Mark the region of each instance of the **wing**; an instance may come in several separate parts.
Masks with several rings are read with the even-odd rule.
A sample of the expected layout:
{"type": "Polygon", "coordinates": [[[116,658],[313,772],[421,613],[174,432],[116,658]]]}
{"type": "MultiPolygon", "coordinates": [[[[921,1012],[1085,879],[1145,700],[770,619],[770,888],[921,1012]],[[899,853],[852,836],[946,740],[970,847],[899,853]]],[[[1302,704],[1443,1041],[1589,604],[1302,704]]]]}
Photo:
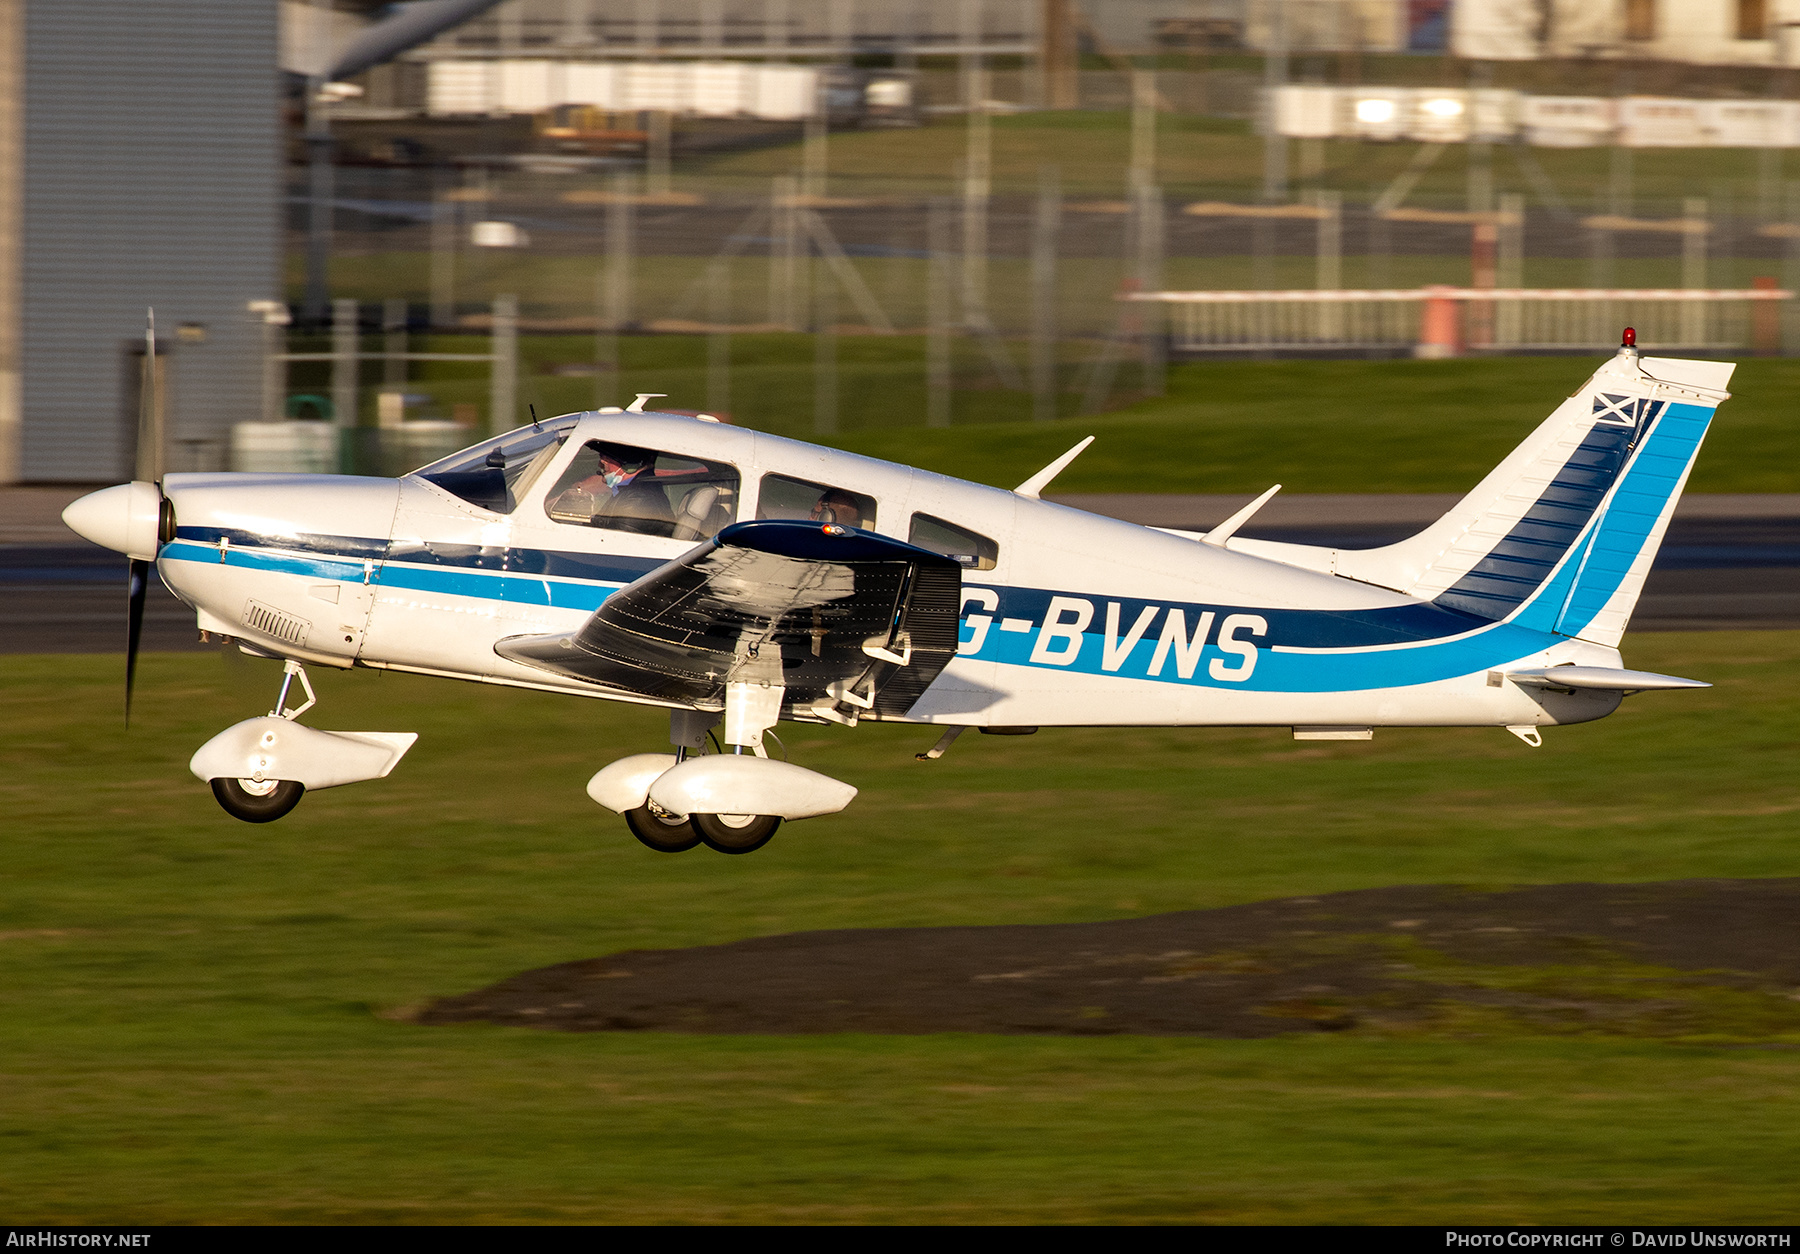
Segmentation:
{"type": "Polygon", "coordinates": [[[787,712],[853,723],[859,715],[903,715],[957,653],[961,567],[950,558],[866,531],[807,522],[768,520],[734,524],[700,546],[611,595],[581,629],[566,634],[508,637],[494,646],[502,657],[614,690],[706,708],[722,708],[727,681],[763,681],[784,686],[787,712]]]}

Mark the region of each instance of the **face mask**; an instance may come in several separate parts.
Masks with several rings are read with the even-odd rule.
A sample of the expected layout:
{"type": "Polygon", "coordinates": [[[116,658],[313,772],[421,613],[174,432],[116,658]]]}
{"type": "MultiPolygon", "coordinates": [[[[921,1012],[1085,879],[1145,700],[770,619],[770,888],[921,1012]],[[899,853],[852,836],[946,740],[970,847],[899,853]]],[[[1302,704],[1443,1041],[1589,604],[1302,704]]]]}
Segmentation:
{"type": "Polygon", "coordinates": [[[640,472],[636,471],[626,471],[622,469],[603,470],[603,477],[608,487],[615,490],[631,481],[640,472]]]}

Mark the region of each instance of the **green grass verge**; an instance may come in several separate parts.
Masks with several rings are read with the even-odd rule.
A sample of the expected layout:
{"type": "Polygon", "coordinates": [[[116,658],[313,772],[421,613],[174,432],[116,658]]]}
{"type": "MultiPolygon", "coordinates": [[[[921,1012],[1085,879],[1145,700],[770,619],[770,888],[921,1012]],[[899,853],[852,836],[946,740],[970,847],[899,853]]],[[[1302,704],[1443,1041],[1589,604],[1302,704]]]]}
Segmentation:
{"type": "Polygon", "coordinates": [[[192,748],[227,723],[268,706],[275,668],[192,655],[145,658],[134,730],[118,730],[118,658],[9,656],[0,667],[6,891],[0,899],[0,1206],[13,1221],[1137,1220],[1467,1222],[1793,1222],[1800,1054],[1524,1033],[1516,1023],[1474,1023],[1433,1040],[1346,1032],[1259,1042],[1151,1039],[577,1036],[487,1028],[423,1028],[389,1017],[408,1005],[548,963],[635,947],[699,944],[801,928],[1088,920],[1404,882],[1510,883],[1794,874],[1800,846],[1792,746],[1800,730],[1800,632],[1633,637],[1629,664],[1715,680],[1712,691],[1635,698],[1610,721],[1551,732],[1535,752],[1497,730],[1381,732],[1370,745],[1295,745],[1279,730],[1050,730],[1028,739],[969,738],[938,764],[914,763],[925,729],[791,730],[795,756],[863,789],[847,814],[792,826],[752,858],[650,854],[581,794],[597,764],[658,743],[658,717],[623,707],[368,673],[320,675],[319,726],[420,730],[421,742],[391,780],[318,794],[269,828],[230,822],[184,769],[192,748]]]}
{"type": "MultiPolygon", "coordinates": [[[[993,120],[992,180],[998,194],[1035,192],[1040,169],[1057,167],[1066,193],[1077,196],[1121,196],[1130,154],[1130,114],[1122,110],[1030,113],[993,120]]],[[[967,126],[963,118],[945,118],[917,128],[833,133],[829,142],[829,191],[837,195],[953,194],[959,162],[967,148],[967,126]]],[[[1165,113],[1159,117],[1154,177],[1169,195],[1254,201],[1263,175],[1264,142],[1246,123],[1165,113]]],[[[1753,204],[1759,188],[1758,153],[1749,149],[1640,149],[1633,152],[1632,187],[1641,212],[1676,212],[1683,196],[1710,195],[1718,206],[1753,204]]],[[[1293,162],[1294,185],[1339,188],[1350,201],[1372,201],[1413,159],[1418,144],[1330,140],[1316,145],[1316,166],[1293,162]]],[[[801,146],[794,144],[689,158],[678,166],[676,186],[704,193],[724,188],[766,191],[770,177],[798,172],[801,146]]],[[[1593,150],[1529,149],[1561,197],[1579,212],[1589,212],[1606,190],[1607,164],[1593,150]]],[[[1467,200],[1467,146],[1453,145],[1420,178],[1408,202],[1461,208],[1467,200]]],[[[1518,161],[1498,146],[1491,159],[1497,192],[1517,191],[1538,203],[1540,190],[1518,161]]]]}
{"type": "MultiPolygon", "coordinates": [[[[709,242],[703,238],[694,243],[697,256],[644,255],[635,259],[633,318],[672,331],[715,320],[742,327],[770,324],[768,256],[742,255],[731,260],[717,317],[711,315],[709,242]]],[[[465,316],[484,312],[496,294],[515,294],[527,319],[567,319],[592,327],[603,243],[596,233],[588,255],[545,255],[523,251],[466,258],[456,284],[458,308],[465,316]]],[[[1114,296],[1130,271],[1119,256],[1063,256],[1057,264],[1056,327],[1064,338],[1105,337],[1114,331],[1118,309],[1114,296]]],[[[1164,286],[1170,290],[1316,288],[1319,279],[1314,256],[1309,252],[1274,255],[1263,274],[1250,255],[1172,256],[1163,265],[1164,286]]],[[[423,252],[386,251],[335,256],[330,274],[333,294],[374,304],[391,297],[422,305],[430,298],[430,256],[423,252]]],[[[1467,285],[1472,281],[1466,246],[1439,253],[1366,254],[1358,250],[1343,258],[1341,282],[1345,287],[1409,288],[1433,284],[1467,285]]],[[[920,334],[927,323],[928,264],[918,257],[851,257],[850,263],[892,326],[920,334]]],[[[1029,260],[1018,256],[995,256],[989,262],[988,298],[994,323],[1007,336],[1022,337],[1030,332],[1032,307],[1029,260]]],[[[1679,257],[1619,258],[1603,287],[1668,288],[1684,286],[1679,257]]],[[[1718,287],[1749,287],[1756,276],[1780,277],[1780,260],[1763,257],[1710,257],[1706,283],[1718,287]]],[[[1584,264],[1557,257],[1527,258],[1521,278],[1525,286],[1556,287],[1591,283],[1584,264]]],[[[1069,211],[1071,240],[1097,228],[1110,233],[1120,228],[1117,215],[1086,215],[1069,211]]],[[[864,313],[839,292],[836,321],[847,327],[864,327],[864,313]]],[[[288,266],[289,298],[298,301],[303,293],[303,258],[293,257],[288,266]]],[[[899,248],[922,248],[921,241],[899,232],[892,242],[899,248]]],[[[573,360],[592,360],[591,338],[573,360]]],[[[1642,316],[1621,305],[1621,324],[1642,316]]]]}
{"type": "MultiPolygon", "coordinates": [[[[1598,359],[1538,357],[1437,362],[1357,361],[1193,364],[1170,371],[1167,395],[1107,413],[1030,425],[979,423],[942,430],[857,431],[836,440],[847,448],[945,473],[1011,487],[1089,433],[1100,437],[1054,484],[1059,492],[1257,492],[1278,481],[1290,492],[1447,492],[1468,490],[1588,377],[1598,359]]],[[[1687,488],[1695,492],[1792,492],[1800,490],[1800,428],[1793,399],[1800,390],[1800,362],[1783,359],[1743,360],[1732,382],[1734,397],[1722,406],[1687,488]]]]}
{"type": "MultiPolygon", "coordinates": [[[[966,344],[959,360],[966,384],[955,396],[952,427],[932,430],[921,425],[927,402],[919,337],[843,337],[840,341],[840,406],[836,432],[816,430],[811,338],[788,335],[735,336],[728,411],[739,425],[839,447],[983,483],[1013,487],[1087,434],[1100,437],[1055,483],[1055,492],[1257,492],[1278,481],[1290,492],[1459,492],[1471,487],[1592,372],[1599,358],[1540,357],[1418,361],[1226,362],[1187,364],[1170,369],[1165,397],[1130,401],[1102,415],[1075,415],[1081,397],[1073,390],[1063,396],[1064,418],[1031,423],[1029,395],[1000,389],[981,377],[981,357],[966,344]]],[[[1793,398],[1800,393],[1800,359],[1742,360],[1688,487],[1695,492],[1800,492],[1800,427],[1793,398]]],[[[700,410],[709,404],[704,342],[691,336],[626,337],[623,370],[602,395],[591,377],[557,376],[556,367],[591,360],[591,337],[544,335],[522,339],[521,409],[529,401],[541,416],[584,409],[643,391],[668,393],[671,407],[700,410]]],[[[487,384],[474,367],[427,365],[409,389],[434,395],[444,413],[459,400],[486,408],[487,384]]],[[[329,392],[322,375],[295,373],[294,392],[329,392]]],[[[433,350],[478,351],[477,341],[432,336],[433,350]]],[[[1141,387],[1138,367],[1127,362],[1117,374],[1120,393],[1141,387]]],[[[1082,367],[1072,361],[1063,370],[1066,384],[1079,386],[1082,367]]],[[[372,421],[374,389],[365,389],[365,421],[372,421]]]]}

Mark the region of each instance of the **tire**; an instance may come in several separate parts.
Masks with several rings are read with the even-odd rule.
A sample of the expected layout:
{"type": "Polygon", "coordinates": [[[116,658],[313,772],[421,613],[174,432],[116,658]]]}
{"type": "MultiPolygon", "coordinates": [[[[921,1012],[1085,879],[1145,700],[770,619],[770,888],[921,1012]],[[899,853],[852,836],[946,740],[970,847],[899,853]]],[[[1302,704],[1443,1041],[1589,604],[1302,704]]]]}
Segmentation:
{"type": "Polygon", "coordinates": [[[627,824],[636,839],[648,848],[665,853],[679,853],[692,849],[701,842],[702,837],[696,830],[691,820],[686,818],[673,822],[659,815],[648,804],[623,814],[627,824]]]}
{"type": "Polygon", "coordinates": [[[215,797],[226,812],[239,820],[254,823],[272,822],[286,815],[299,803],[305,791],[305,786],[297,781],[285,780],[257,782],[230,778],[214,778],[210,782],[215,797]]]}
{"type": "Polygon", "coordinates": [[[714,851],[733,855],[750,853],[766,845],[780,827],[782,818],[770,815],[712,815],[699,814],[691,816],[691,822],[699,834],[699,839],[714,851]]]}

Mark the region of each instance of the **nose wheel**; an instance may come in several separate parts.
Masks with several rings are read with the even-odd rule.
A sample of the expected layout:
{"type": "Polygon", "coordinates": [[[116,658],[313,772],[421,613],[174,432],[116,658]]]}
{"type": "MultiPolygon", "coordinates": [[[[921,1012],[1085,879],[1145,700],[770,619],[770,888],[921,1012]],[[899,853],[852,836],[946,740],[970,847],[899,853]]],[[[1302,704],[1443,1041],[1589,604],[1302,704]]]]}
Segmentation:
{"type": "Polygon", "coordinates": [[[214,795],[223,809],[232,816],[246,822],[265,823],[280,819],[296,807],[305,792],[304,784],[291,780],[272,780],[258,781],[250,779],[216,778],[210,781],[214,795]]]}
{"type": "MultiPolygon", "coordinates": [[[[248,778],[214,777],[209,782],[216,799],[227,814],[242,821],[253,823],[269,823],[284,817],[298,805],[306,791],[304,784],[296,780],[248,778]]],[[[292,721],[317,703],[317,698],[302,665],[289,659],[284,665],[283,680],[272,715],[292,721]],[[287,704],[294,678],[299,679],[307,700],[299,707],[289,708],[287,704]]]]}

